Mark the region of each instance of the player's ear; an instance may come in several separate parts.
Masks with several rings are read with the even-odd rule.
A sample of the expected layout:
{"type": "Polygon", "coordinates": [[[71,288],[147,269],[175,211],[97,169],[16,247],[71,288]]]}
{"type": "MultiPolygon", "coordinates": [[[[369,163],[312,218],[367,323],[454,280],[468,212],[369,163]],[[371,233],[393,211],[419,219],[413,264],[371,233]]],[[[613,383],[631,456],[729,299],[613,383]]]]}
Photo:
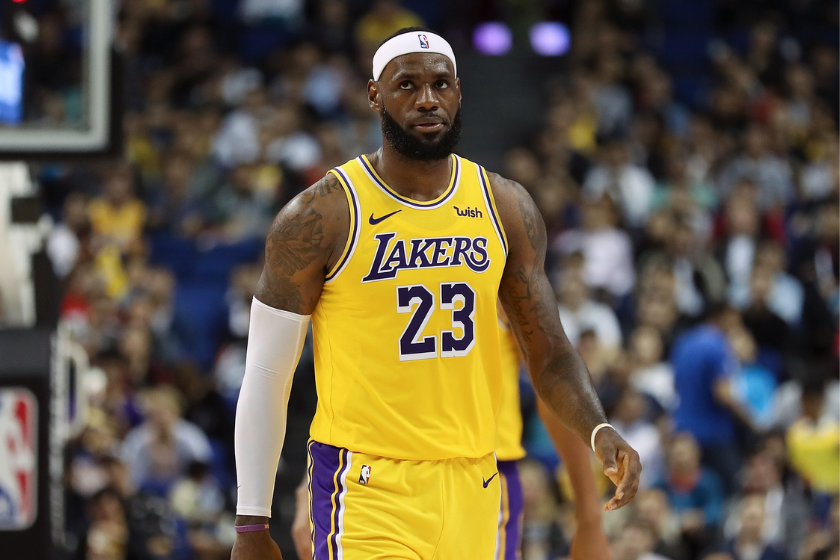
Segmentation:
{"type": "Polygon", "coordinates": [[[456,77],[455,84],[456,89],[458,93],[459,103],[459,109],[461,106],[461,102],[462,98],[461,87],[460,78],[456,77]]]}
{"type": "Polygon", "coordinates": [[[381,113],[381,99],[379,87],[378,83],[371,79],[368,82],[368,96],[369,106],[374,112],[381,113]]]}

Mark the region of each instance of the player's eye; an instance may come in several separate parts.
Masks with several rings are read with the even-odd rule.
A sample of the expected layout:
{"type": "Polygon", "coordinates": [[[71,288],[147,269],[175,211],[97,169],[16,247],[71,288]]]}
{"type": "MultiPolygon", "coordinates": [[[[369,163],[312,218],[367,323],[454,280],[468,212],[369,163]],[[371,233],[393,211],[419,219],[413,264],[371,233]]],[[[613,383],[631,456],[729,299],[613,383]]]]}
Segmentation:
{"type": "Polygon", "coordinates": [[[446,81],[442,80],[441,80],[437,82],[436,87],[438,87],[440,89],[444,89],[449,87],[449,85],[446,81]]]}
{"type": "Polygon", "coordinates": [[[408,81],[404,81],[399,84],[400,89],[406,90],[411,89],[413,85],[412,82],[408,81]]]}

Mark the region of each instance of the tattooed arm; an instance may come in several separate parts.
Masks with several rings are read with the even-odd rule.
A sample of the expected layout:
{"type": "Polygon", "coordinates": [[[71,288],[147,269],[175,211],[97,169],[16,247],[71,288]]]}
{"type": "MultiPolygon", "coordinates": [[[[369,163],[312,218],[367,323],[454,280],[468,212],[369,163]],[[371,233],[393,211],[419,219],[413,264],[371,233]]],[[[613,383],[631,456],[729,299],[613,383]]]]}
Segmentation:
{"type": "MultiPolygon", "coordinates": [[[[319,299],[327,273],[340,257],[349,233],[349,206],[340,183],[331,173],[292,200],[277,216],[267,237],[264,268],[257,287],[252,311],[244,380],[237,408],[235,443],[237,467],[238,496],[236,525],[262,525],[269,521],[263,514],[269,510],[276,466],[281,453],[286,424],[285,415],[292,378],[305,336],[309,318],[299,317],[312,313],[319,299]]],[[[282,560],[282,554],[266,530],[237,534],[231,560],[282,560]]]]}
{"type": "MultiPolygon", "coordinates": [[[[509,244],[509,253],[500,286],[499,296],[521,350],[523,358],[538,396],[562,422],[589,446],[591,432],[597,425],[606,422],[605,414],[593,386],[585,364],[566,336],[561,324],[554,294],[544,271],[547,239],[544,223],[532,199],[520,184],[490,173],[490,182],[509,244]]],[[[597,434],[595,447],[598,458],[603,464],[605,473],[617,486],[615,497],[605,506],[607,510],[619,508],[629,502],[636,493],[641,470],[638,455],[613,429],[602,429],[597,434]]]]}
{"type": "Polygon", "coordinates": [[[289,202],[278,214],[269,232],[266,243],[264,268],[255,293],[256,298],[268,306],[304,315],[310,315],[317,304],[327,272],[336,263],[342,252],[349,234],[349,207],[343,189],[335,175],[329,174],[289,202]]]}

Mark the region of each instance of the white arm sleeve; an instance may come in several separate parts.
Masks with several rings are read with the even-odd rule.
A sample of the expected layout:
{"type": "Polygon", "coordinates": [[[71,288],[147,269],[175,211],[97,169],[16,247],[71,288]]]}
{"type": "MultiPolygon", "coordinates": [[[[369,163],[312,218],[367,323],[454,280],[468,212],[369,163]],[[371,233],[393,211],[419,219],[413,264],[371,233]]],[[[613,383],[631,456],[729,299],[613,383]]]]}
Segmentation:
{"type": "Polygon", "coordinates": [[[277,468],[285,437],[287,408],[294,372],[302,352],[310,317],[272,308],[254,298],[252,302],[244,379],[237,404],[235,428],[235,449],[238,492],[237,515],[269,516],[277,468]]]}

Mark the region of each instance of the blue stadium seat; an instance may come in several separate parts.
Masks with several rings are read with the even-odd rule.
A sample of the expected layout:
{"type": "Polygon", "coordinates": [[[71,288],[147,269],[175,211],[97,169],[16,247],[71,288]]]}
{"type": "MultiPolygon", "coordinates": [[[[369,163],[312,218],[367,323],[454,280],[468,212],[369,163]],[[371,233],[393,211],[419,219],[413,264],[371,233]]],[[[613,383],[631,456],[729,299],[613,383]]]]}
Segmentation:
{"type": "Polygon", "coordinates": [[[670,29],[682,27],[688,29],[697,30],[704,27],[711,28],[713,24],[714,12],[715,7],[713,2],[709,0],[662,0],[657,5],[659,16],[664,24],[670,29]]]}
{"type": "Polygon", "coordinates": [[[709,60],[708,47],[711,36],[705,33],[685,32],[683,33],[665,33],[659,48],[659,58],[667,66],[674,66],[677,71],[679,65],[704,63],[709,60]]]}
{"type": "Polygon", "coordinates": [[[227,286],[231,273],[236,266],[257,261],[262,254],[264,242],[261,238],[254,238],[230,244],[223,244],[217,245],[205,251],[197,251],[191,272],[193,281],[205,283],[214,283],[227,286]]]}
{"type": "Polygon", "coordinates": [[[254,63],[262,61],[265,57],[273,51],[285,45],[290,36],[288,32],[280,25],[250,25],[243,29],[240,37],[239,54],[243,62],[248,63],[254,63]]]}
{"type": "Polygon", "coordinates": [[[196,256],[195,244],[191,240],[168,234],[153,234],[148,237],[150,252],[150,264],[167,268],[175,275],[179,282],[186,280],[190,277],[194,260],[196,256]]]}
{"type": "Polygon", "coordinates": [[[205,370],[210,370],[226,326],[226,308],[224,299],[226,285],[189,282],[183,282],[177,286],[175,297],[175,318],[184,326],[188,333],[184,342],[184,351],[187,357],[194,359],[205,370]]]}

